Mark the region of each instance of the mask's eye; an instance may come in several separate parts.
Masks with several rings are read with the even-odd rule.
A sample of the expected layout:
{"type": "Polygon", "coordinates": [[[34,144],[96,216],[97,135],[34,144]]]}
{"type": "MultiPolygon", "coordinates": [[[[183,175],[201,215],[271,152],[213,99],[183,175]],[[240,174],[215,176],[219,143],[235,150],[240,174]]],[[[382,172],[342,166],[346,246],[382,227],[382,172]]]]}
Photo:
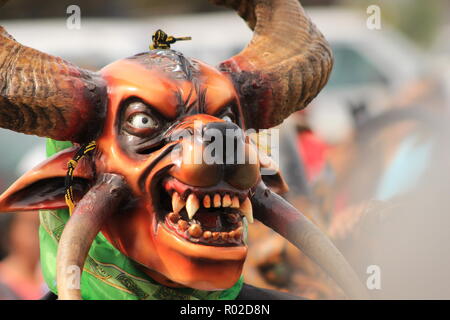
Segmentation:
{"type": "Polygon", "coordinates": [[[131,115],[129,119],[128,118],[128,123],[133,127],[137,129],[151,129],[151,128],[155,129],[158,127],[158,123],[150,116],[144,113],[138,113],[131,115]]]}
{"type": "Polygon", "coordinates": [[[149,136],[158,131],[161,124],[160,119],[154,112],[151,107],[140,101],[134,101],[127,106],[125,110],[124,117],[124,128],[128,133],[139,136],[149,136]]]}

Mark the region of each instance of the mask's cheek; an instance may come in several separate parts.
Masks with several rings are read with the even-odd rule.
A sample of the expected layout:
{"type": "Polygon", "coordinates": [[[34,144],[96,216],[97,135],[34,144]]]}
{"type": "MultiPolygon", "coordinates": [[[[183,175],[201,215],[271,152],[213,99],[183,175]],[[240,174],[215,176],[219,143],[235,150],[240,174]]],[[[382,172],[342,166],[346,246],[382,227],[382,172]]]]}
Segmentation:
{"type": "Polygon", "coordinates": [[[143,160],[140,161],[132,158],[123,151],[115,141],[111,141],[104,137],[100,137],[97,143],[99,156],[96,161],[96,168],[97,174],[102,173],[114,173],[122,175],[126,180],[130,188],[133,192],[133,194],[139,195],[142,193],[138,183],[145,169],[147,163],[143,160]]]}
{"type": "Polygon", "coordinates": [[[141,199],[137,199],[125,206],[123,210],[119,214],[112,216],[102,228],[102,232],[111,244],[115,246],[122,253],[138,263],[147,265],[150,268],[157,268],[160,264],[157,252],[156,253],[155,234],[156,226],[157,222],[155,218],[155,213],[151,211],[145,201],[141,199]]]}

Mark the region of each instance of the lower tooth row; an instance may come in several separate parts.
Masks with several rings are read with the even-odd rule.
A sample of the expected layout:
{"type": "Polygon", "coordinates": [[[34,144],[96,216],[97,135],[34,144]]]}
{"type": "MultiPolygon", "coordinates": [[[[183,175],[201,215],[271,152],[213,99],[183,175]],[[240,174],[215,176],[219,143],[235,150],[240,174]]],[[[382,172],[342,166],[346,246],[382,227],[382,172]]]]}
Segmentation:
{"type": "Polygon", "coordinates": [[[203,231],[199,224],[190,224],[186,221],[180,218],[179,214],[173,212],[168,215],[169,220],[173,223],[177,225],[180,230],[185,231],[187,230],[190,235],[195,238],[199,238],[203,236],[204,239],[209,239],[218,240],[220,239],[224,241],[240,240],[243,234],[243,229],[242,225],[235,230],[228,232],[219,232],[203,231]]]}
{"type": "MultiPolygon", "coordinates": [[[[207,239],[220,240],[227,241],[240,240],[243,234],[243,227],[239,227],[238,229],[228,232],[218,232],[204,231],[202,235],[204,239],[209,240],[207,239]]],[[[199,236],[195,236],[197,235],[192,233],[188,230],[191,236],[197,238],[201,237],[199,236]]]]}

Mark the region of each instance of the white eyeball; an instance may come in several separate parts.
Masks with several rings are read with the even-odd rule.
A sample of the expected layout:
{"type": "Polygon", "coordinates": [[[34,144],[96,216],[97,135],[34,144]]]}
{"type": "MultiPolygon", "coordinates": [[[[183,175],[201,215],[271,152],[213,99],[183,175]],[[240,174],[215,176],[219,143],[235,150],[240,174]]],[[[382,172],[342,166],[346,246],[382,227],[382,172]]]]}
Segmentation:
{"type": "Polygon", "coordinates": [[[128,121],[131,126],[137,129],[144,129],[157,128],[158,125],[156,121],[149,115],[145,113],[137,113],[133,115],[132,115],[128,121]]]}

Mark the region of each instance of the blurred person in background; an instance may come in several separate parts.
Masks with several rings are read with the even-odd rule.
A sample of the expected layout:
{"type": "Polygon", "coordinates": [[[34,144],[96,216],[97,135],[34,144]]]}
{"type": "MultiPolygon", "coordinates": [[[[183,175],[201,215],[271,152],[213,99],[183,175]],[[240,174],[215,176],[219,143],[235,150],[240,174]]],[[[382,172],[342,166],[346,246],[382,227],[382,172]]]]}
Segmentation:
{"type": "Polygon", "coordinates": [[[450,133],[448,129],[448,115],[445,101],[440,93],[438,82],[423,82],[423,86],[412,82],[408,90],[401,91],[392,98],[392,107],[376,116],[368,116],[363,105],[349,107],[345,109],[326,110],[320,115],[297,114],[299,127],[299,149],[303,159],[308,180],[312,189],[312,200],[318,205],[319,215],[325,223],[324,227],[329,236],[350,262],[363,281],[368,277],[367,268],[375,264],[381,271],[381,288],[372,292],[373,298],[386,299],[447,299],[450,295],[449,258],[450,222],[448,215],[450,201],[446,194],[450,181],[450,170],[448,166],[450,159],[450,133]]]}
{"type": "Polygon", "coordinates": [[[367,275],[367,266],[375,265],[381,269],[382,288],[373,292],[373,297],[384,299],[447,299],[450,295],[450,279],[448,272],[450,261],[448,254],[450,247],[450,221],[448,213],[450,202],[447,194],[450,181],[450,170],[448,166],[450,159],[450,137],[447,116],[428,110],[423,106],[394,110],[375,118],[358,131],[358,136],[354,138],[353,151],[349,158],[348,167],[340,184],[334,186],[334,193],[329,195],[335,205],[329,228],[329,235],[343,252],[363,279],[367,275]]]}
{"type": "MultiPolygon", "coordinates": [[[[0,214],[0,300],[33,300],[42,298],[48,290],[45,285],[40,268],[39,235],[39,215],[35,212],[25,212],[21,213],[0,214]]],[[[18,177],[45,159],[45,146],[41,141],[27,151],[16,165],[16,170],[10,170],[18,177]]]]}
{"type": "Polygon", "coordinates": [[[31,300],[40,299],[46,292],[39,266],[39,239],[38,234],[39,218],[35,211],[17,214],[13,213],[0,216],[1,251],[3,256],[0,262],[0,300],[31,300]]]}

